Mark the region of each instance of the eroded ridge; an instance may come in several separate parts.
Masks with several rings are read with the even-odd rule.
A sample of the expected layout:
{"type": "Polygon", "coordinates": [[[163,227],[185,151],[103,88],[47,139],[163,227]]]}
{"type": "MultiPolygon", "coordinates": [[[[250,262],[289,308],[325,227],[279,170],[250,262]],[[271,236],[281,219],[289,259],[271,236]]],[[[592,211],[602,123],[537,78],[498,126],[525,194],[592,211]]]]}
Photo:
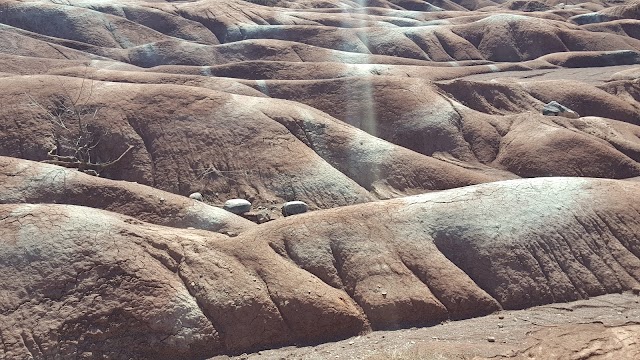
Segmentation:
{"type": "Polygon", "coordinates": [[[143,357],[166,358],[184,357],[203,358],[223,353],[236,353],[288,344],[310,344],[343,338],[374,329],[400,328],[484,315],[500,309],[517,309],[553,302],[561,302],[632,289],[640,278],[638,200],[640,192],[637,183],[613,180],[565,178],[544,178],[491,183],[412,197],[315,212],[260,225],[233,238],[199,230],[182,230],[144,223],[105,211],[69,205],[2,205],[3,250],[0,262],[3,274],[2,321],[3,356],[9,357],[99,354],[114,358],[143,357]]]}

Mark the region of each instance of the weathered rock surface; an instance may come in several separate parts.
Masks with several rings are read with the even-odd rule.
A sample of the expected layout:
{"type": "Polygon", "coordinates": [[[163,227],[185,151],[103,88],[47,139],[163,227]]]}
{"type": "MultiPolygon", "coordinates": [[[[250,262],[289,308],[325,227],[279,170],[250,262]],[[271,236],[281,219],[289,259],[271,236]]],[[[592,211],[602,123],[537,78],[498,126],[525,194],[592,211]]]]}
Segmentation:
{"type": "Polygon", "coordinates": [[[251,228],[254,224],[219,208],[190,200],[184,197],[135,183],[98,178],[75,170],[47,164],[0,156],[0,204],[41,203],[80,205],[105,210],[130,216],[142,221],[179,228],[194,228],[223,233],[239,233],[251,228]]]}
{"type": "Polygon", "coordinates": [[[68,1],[0,0],[0,295],[0,358],[196,358],[295,344],[314,344],[348,337],[372,330],[420,326],[553,302],[563,302],[630,289],[639,285],[640,183],[640,3],[600,0],[566,5],[558,1],[438,0],[330,0],[68,1]],[[300,200],[316,211],[258,225],[226,211],[186,197],[195,192],[214,205],[234,198],[249,199],[257,211],[244,214],[258,223],[285,202],[300,200]],[[90,163],[111,164],[96,177],[40,162],[73,155],[83,141],[90,163]],[[581,118],[544,117],[539,110],[553,100],[580,114],[581,118]]]}
{"type": "Polygon", "coordinates": [[[102,140],[95,149],[94,160],[105,163],[119,156],[128,144],[135,146],[125,159],[102,173],[108,178],[132,181],[184,195],[197,191],[218,205],[230,198],[248,198],[256,205],[269,206],[299,199],[317,208],[329,208],[525,176],[591,176],[616,178],[640,176],[638,161],[639,90],[635,68],[640,58],[635,4],[588,3],[559,9],[548,3],[515,1],[501,4],[491,1],[380,1],[364,4],[340,0],[249,2],[237,0],[182,2],[115,1],[108,4],[73,1],[64,4],[1,0],[0,102],[0,155],[44,161],[60,132],[50,120],[50,114],[74,99],[84,113],[99,109],[92,124],[102,140]],[[584,116],[601,116],[600,125],[553,124],[531,114],[553,99],[584,116]],[[543,149],[528,141],[530,132],[556,128],[553,144],[546,143],[543,149]],[[605,15],[613,20],[578,26],[571,18],[589,13],[605,15]],[[579,137],[578,146],[560,163],[542,158],[564,158],[567,148],[562,144],[579,137]],[[588,74],[602,74],[615,67],[609,79],[588,80],[588,74]],[[536,161],[512,163],[519,157],[536,161]],[[485,81],[470,78],[485,74],[485,81]],[[614,119],[637,126],[620,125],[614,119]]]}
{"type": "Polygon", "coordinates": [[[636,346],[640,338],[640,326],[632,321],[640,315],[637,296],[627,292],[622,294],[611,294],[569,303],[545,305],[521,310],[505,311],[477,318],[448,322],[429,327],[374,332],[340,341],[311,346],[292,346],[229,357],[225,356],[215,357],[211,360],[279,360],[283,359],[320,360],[338,357],[358,360],[415,359],[452,359],[469,358],[485,360],[499,358],[523,360],[528,359],[561,360],[588,356],[596,359],[600,357],[614,357],[618,359],[636,359],[640,354],[640,347],[636,346]],[[488,342],[489,337],[495,339],[494,343],[488,342]]]}
{"type": "Polygon", "coordinates": [[[308,205],[305,203],[301,201],[289,201],[291,202],[286,202],[282,207],[282,214],[285,216],[289,216],[304,213],[308,211],[308,205]]]}
{"type": "Polygon", "coordinates": [[[232,239],[200,230],[181,230],[153,225],[100,210],[67,205],[0,204],[2,227],[0,261],[1,272],[0,323],[3,357],[104,356],[112,358],[201,358],[227,352],[238,352],[293,343],[312,343],[355,335],[366,330],[422,325],[486,314],[501,309],[518,309],[546,303],[568,301],[632,289],[640,279],[640,250],[638,246],[640,189],[637,183],[612,180],[565,178],[545,178],[499,182],[387,201],[310,213],[263,224],[232,239]]]}
{"type": "Polygon", "coordinates": [[[268,210],[257,210],[259,211],[247,212],[246,212],[241,215],[242,217],[251,221],[255,223],[260,224],[273,220],[271,217],[271,212],[268,210]]]}
{"type": "Polygon", "coordinates": [[[200,201],[203,201],[204,199],[201,193],[197,192],[196,192],[189,195],[189,198],[200,201]]]}
{"type": "MultiPolygon", "coordinates": [[[[129,84],[101,82],[91,84],[93,95],[85,107],[101,108],[95,121],[97,132],[103,139],[96,149],[97,161],[108,161],[117,157],[130,143],[134,148],[125,159],[102,173],[106,177],[138,182],[176,193],[187,194],[197,189],[215,203],[222,203],[230,198],[254,198],[265,204],[276,204],[298,199],[322,208],[346,205],[402,195],[419,193],[427,189],[443,189],[516,177],[512,174],[479,163],[472,158],[468,165],[455,160],[427,157],[375,137],[312,108],[285,100],[243,96],[190,86],[129,84]],[[180,108],[181,116],[173,115],[175,106],[180,108]]],[[[88,84],[79,79],[38,76],[24,78],[1,78],[0,98],[17,105],[0,109],[0,117],[6,121],[0,124],[0,154],[43,161],[54,144],[56,127],[41,108],[31,106],[27,92],[45,108],[55,109],[56,83],[63,81],[70,92],[77,93],[85,86],[84,94],[89,95],[88,84]]]]}
{"type": "Polygon", "coordinates": [[[559,116],[568,118],[572,119],[576,119],[580,117],[576,112],[559,103],[555,101],[551,101],[544,106],[542,110],[542,114],[548,116],[559,116]]]}
{"type": "Polygon", "coordinates": [[[223,209],[229,212],[236,214],[242,214],[250,211],[252,204],[248,201],[244,199],[230,199],[225,202],[223,209]]]}

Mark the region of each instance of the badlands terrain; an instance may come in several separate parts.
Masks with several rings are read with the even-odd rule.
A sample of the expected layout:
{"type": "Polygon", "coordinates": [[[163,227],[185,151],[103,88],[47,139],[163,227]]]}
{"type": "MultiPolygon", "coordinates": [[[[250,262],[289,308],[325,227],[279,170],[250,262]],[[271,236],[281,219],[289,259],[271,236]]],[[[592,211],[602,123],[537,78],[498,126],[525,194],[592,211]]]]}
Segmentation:
{"type": "Polygon", "coordinates": [[[233,357],[259,359],[459,359],[484,358],[573,359],[640,359],[640,32],[640,1],[481,0],[207,0],[191,1],[83,0],[0,0],[0,359],[200,359],[233,357]],[[254,207],[242,217],[221,208],[227,199],[248,199],[254,207]],[[280,212],[284,202],[305,201],[311,211],[285,218],[280,212]],[[571,110],[555,116],[542,115],[544,106],[554,101],[571,110]],[[199,192],[202,202],[188,197],[199,192]]]}

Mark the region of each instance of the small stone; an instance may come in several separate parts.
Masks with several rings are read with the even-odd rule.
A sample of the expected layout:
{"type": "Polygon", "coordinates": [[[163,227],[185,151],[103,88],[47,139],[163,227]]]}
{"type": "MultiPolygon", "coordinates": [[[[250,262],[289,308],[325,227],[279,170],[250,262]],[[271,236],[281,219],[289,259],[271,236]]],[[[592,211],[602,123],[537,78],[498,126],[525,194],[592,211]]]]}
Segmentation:
{"type": "Polygon", "coordinates": [[[251,203],[244,199],[230,199],[225,202],[223,209],[232,213],[237,214],[242,214],[251,211],[251,203]]]}
{"type": "Polygon", "coordinates": [[[304,213],[308,211],[308,205],[305,203],[301,201],[291,201],[285,203],[282,208],[282,213],[285,217],[298,214],[304,213]]]}
{"type": "Polygon", "coordinates": [[[159,200],[161,202],[165,202],[165,199],[162,197],[160,197],[159,200]]]}
{"type": "Polygon", "coordinates": [[[488,337],[487,340],[488,342],[492,342],[492,343],[496,341],[495,337],[488,337]]]}
{"type": "Polygon", "coordinates": [[[640,286],[636,286],[631,289],[631,290],[634,295],[640,295],[640,286]]]}
{"type": "Polygon", "coordinates": [[[189,198],[199,201],[203,201],[203,197],[201,193],[197,192],[195,192],[191,194],[190,193],[189,198]]]}
{"type": "Polygon", "coordinates": [[[552,101],[544,105],[542,112],[543,115],[548,116],[558,116],[570,118],[575,119],[581,117],[576,112],[559,103],[555,101],[552,101]]]}
{"type": "Polygon", "coordinates": [[[499,319],[504,319],[504,316],[503,315],[499,315],[498,318],[499,319]]]}
{"type": "Polygon", "coordinates": [[[254,212],[252,211],[241,214],[242,217],[255,223],[260,224],[267,222],[272,220],[268,211],[264,210],[259,210],[261,211],[254,212]]]}
{"type": "Polygon", "coordinates": [[[499,327],[497,328],[503,328],[504,326],[504,325],[500,323],[496,325],[499,327]]]}
{"type": "Polygon", "coordinates": [[[350,341],[349,344],[350,345],[354,345],[355,342],[354,341],[350,341]]]}
{"type": "Polygon", "coordinates": [[[387,296],[387,292],[383,291],[381,294],[383,297],[384,298],[388,297],[387,296]]]}

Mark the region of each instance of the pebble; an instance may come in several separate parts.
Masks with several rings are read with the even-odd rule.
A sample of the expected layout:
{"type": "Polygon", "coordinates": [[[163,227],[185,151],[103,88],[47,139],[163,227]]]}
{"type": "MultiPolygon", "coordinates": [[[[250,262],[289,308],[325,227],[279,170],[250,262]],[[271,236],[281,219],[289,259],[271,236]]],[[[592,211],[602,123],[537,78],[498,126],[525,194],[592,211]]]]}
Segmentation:
{"type": "Polygon", "coordinates": [[[487,340],[488,342],[492,342],[492,343],[496,341],[495,337],[488,337],[487,340]]]}

